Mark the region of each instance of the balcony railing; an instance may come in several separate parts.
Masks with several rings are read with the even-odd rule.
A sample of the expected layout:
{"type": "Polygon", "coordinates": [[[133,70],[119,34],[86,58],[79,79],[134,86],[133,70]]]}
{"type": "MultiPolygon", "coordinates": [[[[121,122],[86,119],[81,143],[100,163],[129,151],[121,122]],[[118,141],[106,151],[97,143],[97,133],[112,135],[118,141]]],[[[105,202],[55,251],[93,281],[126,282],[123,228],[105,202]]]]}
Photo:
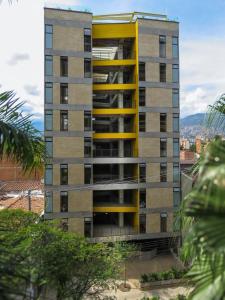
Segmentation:
{"type": "Polygon", "coordinates": [[[93,228],[93,236],[96,237],[116,236],[131,235],[138,234],[137,229],[136,229],[131,226],[127,226],[121,227],[114,225],[94,225],[93,228]]]}
{"type": "Polygon", "coordinates": [[[93,157],[132,157],[132,151],[130,150],[124,149],[123,154],[123,156],[120,156],[119,153],[119,149],[97,149],[93,150],[93,157]]]}
{"type": "Polygon", "coordinates": [[[93,75],[93,83],[96,84],[124,84],[135,83],[133,79],[129,75],[128,77],[124,76],[122,82],[119,82],[118,77],[118,75],[110,77],[108,74],[106,74],[102,76],[93,75]]]}
{"type": "MultiPolygon", "coordinates": [[[[118,51],[109,51],[108,49],[104,50],[101,50],[93,49],[92,58],[94,60],[117,60],[119,59],[118,55],[118,51]]],[[[129,51],[123,50],[122,56],[121,54],[122,59],[131,59],[132,57],[131,51],[129,51]]]]}
{"type": "Polygon", "coordinates": [[[119,175],[113,174],[101,174],[97,175],[93,175],[93,181],[95,184],[98,183],[102,183],[106,181],[119,180],[119,175]]]}

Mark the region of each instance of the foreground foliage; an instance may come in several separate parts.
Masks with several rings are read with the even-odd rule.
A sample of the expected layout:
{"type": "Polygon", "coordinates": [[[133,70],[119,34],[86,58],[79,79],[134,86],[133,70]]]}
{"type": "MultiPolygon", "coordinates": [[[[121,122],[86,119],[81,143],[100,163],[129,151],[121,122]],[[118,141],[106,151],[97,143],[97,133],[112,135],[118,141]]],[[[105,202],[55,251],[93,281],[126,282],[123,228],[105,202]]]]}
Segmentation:
{"type": "Polygon", "coordinates": [[[13,160],[18,163],[22,166],[24,171],[28,171],[39,170],[43,169],[43,165],[45,156],[44,145],[42,137],[40,132],[36,129],[32,123],[31,119],[31,115],[27,114],[25,115],[22,110],[24,103],[19,100],[12,91],[0,93],[0,159],[7,157],[13,160]]]}
{"type": "Polygon", "coordinates": [[[185,270],[178,270],[174,268],[171,268],[173,269],[167,271],[161,272],[155,272],[147,274],[143,274],[141,277],[141,282],[144,283],[159,281],[165,280],[178,279],[184,278],[183,277],[187,271],[185,270]]]}
{"type": "Polygon", "coordinates": [[[83,238],[67,232],[62,231],[56,224],[41,222],[36,214],[28,212],[23,212],[19,210],[1,210],[0,216],[0,299],[15,299],[16,294],[25,297],[22,299],[39,299],[40,295],[44,299],[48,297],[49,291],[55,291],[58,300],[65,299],[82,299],[84,295],[91,299],[99,299],[103,290],[108,289],[114,285],[114,281],[120,274],[121,268],[121,264],[126,257],[126,245],[116,244],[112,247],[104,244],[90,244],[83,238]]]}
{"type": "MultiPolygon", "coordinates": [[[[190,296],[190,299],[199,300],[205,299],[210,300],[219,300],[225,299],[225,206],[225,141],[218,137],[209,143],[202,156],[198,164],[198,175],[193,190],[186,198],[183,203],[182,211],[183,231],[185,239],[182,253],[182,257],[184,261],[192,266],[188,276],[194,284],[194,289],[190,296]]],[[[216,102],[214,106],[210,107],[209,120],[209,124],[215,124],[220,130],[224,130],[225,118],[225,98],[223,94],[221,98],[216,102]]]]}

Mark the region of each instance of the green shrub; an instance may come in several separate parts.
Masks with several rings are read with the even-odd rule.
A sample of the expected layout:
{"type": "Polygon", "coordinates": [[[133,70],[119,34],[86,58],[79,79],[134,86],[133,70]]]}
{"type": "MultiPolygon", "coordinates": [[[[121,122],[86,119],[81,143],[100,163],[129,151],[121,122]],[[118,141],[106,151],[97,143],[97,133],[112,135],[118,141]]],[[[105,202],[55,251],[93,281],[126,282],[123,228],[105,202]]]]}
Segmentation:
{"type": "MultiPolygon", "coordinates": [[[[142,283],[158,281],[166,280],[179,279],[183,278],[183,277],[187,271],[188,270],[178,270],[174,268],[171,268],[173,269],[167,271],[161,272],[155,272],[147,274],[143,274],[141,277],[141,281],[142,283]]],[[[183,300],[182,297],[181,300],[183,300]]],[[[178,300],[180,300],[179,298],[178,300]]]]}
{"type": "Polygon", "coordinates": [[[141,282],[144,283],[149,282],[149,277],[148,279],[149,275],[147,274],[142,274],[141,277],[141,282]]]}

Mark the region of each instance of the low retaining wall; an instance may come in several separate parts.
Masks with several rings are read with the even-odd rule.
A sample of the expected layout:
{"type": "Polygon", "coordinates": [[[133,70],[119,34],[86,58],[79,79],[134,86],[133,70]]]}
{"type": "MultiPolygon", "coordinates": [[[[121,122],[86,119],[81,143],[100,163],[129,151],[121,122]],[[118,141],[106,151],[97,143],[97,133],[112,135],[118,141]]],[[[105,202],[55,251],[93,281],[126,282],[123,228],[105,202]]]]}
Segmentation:
{"type": "Polygon", "coordinates": [[[187,281],[183,279],[170,279],[172,280],[155,281],[143,283],[140,283],[140,286],[141,290],[158,289],[168,287],[173,287],[182,285],[186,285],[187,283],[187,281]]]}

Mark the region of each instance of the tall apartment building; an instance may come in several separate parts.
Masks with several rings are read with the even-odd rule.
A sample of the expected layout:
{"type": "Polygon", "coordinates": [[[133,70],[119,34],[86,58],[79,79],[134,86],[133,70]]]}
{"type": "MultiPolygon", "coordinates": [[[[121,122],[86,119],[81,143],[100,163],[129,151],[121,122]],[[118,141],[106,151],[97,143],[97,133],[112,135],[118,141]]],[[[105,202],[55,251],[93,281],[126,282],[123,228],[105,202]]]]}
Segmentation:
{"type": "Polygon", "coordinates": [[[90,238],[91,241],[128,240],[147,240],[157,245],[163,242],[168,245],[172,238],[177,235],[173,230],[174,213],[180,201],[179,134],[179,70],[178,23],[168,20],[166,16],[143,13],[122,14],[101,16],[95,16],[87,12],[45,8],[45,141],[49,160],[46,166],[45,180],[46,198],[45,219],[61,219],[64,228],[90,238]]]}

